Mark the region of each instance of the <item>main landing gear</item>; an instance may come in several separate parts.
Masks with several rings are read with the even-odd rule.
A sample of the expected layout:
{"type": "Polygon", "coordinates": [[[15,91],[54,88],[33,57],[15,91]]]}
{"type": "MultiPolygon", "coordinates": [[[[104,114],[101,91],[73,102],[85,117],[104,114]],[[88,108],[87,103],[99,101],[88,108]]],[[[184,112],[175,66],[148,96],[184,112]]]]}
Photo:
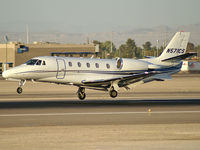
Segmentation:
{"type": "MultiPolygon", "coordinates": [[[[109,91],[109,93],[110,97],[115,98],[118,96],[118,91],[117,93],[118,87],[118,86],[111,85],[111,86],[108,91],[109,91]]],[[[86,97],[85,88],[83,87],[79,87],[78,92],[77,90],[77,95],[80,100],[84,100],[86,97]]]]}
{"type": "Polygon", "coordinates": [[[84,87],[79,87],[78,91],[77,92],[78,97],[80,100],[84,100],[86,96],[85,89],[84,87]]]}
{"type": "Polygon", "coordinates": [[[115,87],[111,87],[111,88],[109,92],[110,97],[114,98],[117,97],[118,93],[114,88],[115,87]]]}
{"type": "Polygon", "coordinates": [[[26,80],[20,80],[19,85],[19,87],[17,89],[17,93],[20,94],[23,92],[22,86],[25,84],[26,80]]]}

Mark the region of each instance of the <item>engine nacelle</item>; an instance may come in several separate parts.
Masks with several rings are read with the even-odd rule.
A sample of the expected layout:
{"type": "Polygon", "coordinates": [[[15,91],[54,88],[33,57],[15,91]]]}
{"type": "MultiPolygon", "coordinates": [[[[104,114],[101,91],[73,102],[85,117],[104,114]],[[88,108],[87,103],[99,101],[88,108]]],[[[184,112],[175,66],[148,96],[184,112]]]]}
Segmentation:
{"type": "Polygon", "coordinates": [[[125,58],[121,59],[123,58],[118,58],[116,62],[116,65],[118,69],[123,70],[139,71],[147,71],[148,69],[148,67],[149,63],[147,62],[145,62],[141,60],[131,59],[125,58]]]}

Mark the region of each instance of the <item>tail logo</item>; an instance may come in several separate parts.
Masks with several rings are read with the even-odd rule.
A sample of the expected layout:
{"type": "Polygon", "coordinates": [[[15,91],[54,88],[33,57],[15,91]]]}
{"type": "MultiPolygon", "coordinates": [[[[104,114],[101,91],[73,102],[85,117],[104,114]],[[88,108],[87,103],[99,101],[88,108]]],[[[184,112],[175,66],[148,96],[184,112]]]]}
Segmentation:
{"type": "Polygon", "coordinates": [[[168,49],[166,53],[174,53],[183,54],[185,51],[185,49],[180,49],[170,48],[172,49],[168,49]]]}

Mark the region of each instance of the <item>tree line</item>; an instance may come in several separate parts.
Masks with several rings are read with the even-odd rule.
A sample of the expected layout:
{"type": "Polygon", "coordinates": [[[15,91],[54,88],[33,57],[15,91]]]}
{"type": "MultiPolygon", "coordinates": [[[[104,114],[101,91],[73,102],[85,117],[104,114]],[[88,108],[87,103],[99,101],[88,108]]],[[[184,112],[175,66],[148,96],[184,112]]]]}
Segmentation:
{"type": "MultiPolygon", "coordinates": [[[[152,45],[150,41],[145,42],[142,46],[142,47],[137,46],[134,40],[130,38],[129,38],[126,42],[118,47],[117,49],[113,42],[109,41],[102,42],[95,40],[92,42],[96,45],[97,44],[99,44],[99,57],[102,58],[113,58],[117,57],[130,58],[135,58],[140,59],[145,57],[146,56],[152,56],[156,57],[160,55],[164,49],[166,47],[162,46],[158,47],[152,45]]],[[[194,44],[189,42],[187,46],[187,52],[195,52],[200,53],[200,45],[195,46],[194,44]]],[[[199,58],[198,56],[197,58],[199,58]]]]}

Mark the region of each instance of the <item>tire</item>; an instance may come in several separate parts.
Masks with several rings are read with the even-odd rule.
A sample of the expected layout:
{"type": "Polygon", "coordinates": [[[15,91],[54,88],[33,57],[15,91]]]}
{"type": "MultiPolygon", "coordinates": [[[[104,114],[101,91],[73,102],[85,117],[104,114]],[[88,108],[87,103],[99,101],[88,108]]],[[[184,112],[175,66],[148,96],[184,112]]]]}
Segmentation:
{"type": "Polygon", "coordinates": [[[78,92],[78,97],[80,100],[84,100],[86,96],[86,94],[81,92],[78,92]]]}
{"type": "Polygon", "coordinates": [[[113,90],[111,90],[110,93],[109,93],[112,98],[118,97],[116,96],[118,95],[117,91],[113,90]]]}
{"type": "Polygon", "coordinates": [[[23,89],[20,87],[17,88],[17,93],[20,94],[23,92],[23,89]]]}

